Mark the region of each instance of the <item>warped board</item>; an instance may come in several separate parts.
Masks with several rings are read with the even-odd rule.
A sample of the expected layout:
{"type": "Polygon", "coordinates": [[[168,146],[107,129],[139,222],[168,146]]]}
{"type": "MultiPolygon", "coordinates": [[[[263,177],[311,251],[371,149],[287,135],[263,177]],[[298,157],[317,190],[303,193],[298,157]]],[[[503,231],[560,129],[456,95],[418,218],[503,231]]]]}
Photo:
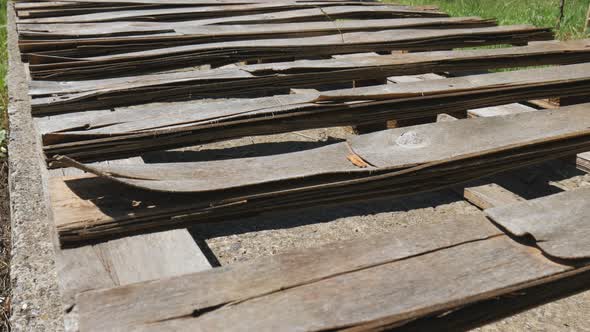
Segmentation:
{"type": "Polygon", "coordinates": [[[102,198],[82,204],[72,201],[53,207],[60,223],[57,227],[62,244],[68,245],[87,240],[98,239],[149,230],[173,229],[193,223],[218,221],[265,212],[358,201],[374,197],[397,196],[437,189],[505,171],[580,152],[589,149],[590,140],[588,104],[551,111],[530,112],[503,117],[482,118],[432,124],[389,130],[357,137],[345,142],[310,150],[273,156],[195,163],[152,164],[143,166],[95,166],[79,164],[64,157],[60,162],[94,173],[106,179],[126,185],[128,189],[118,191],[125,199],[105,195],[101,190],[102,186],[89,180],[67,184],[78,188],[82,195],[90,194],[102,198]],[[123,207],[129,199],[146,203],[131,215],[123,207]],[[76,213],[72,213],[72,206],[77,206],[76,213]]]}
{"type": "MultiPolygon", "coordinates": [[[[270,0],[202,0],[198,1],[190,0],[108,0],[62,0],[60,1],[18,1],[14,6],[16,10],[48,8],[60,9],[70,7],[87,7],[98,8],[116,5],[124,6],[141,4],[148,5],[166,5],[183,6],[192,5],[196,6],[211,5],[246,4],[277,2],[270,0]]],[[[277,1],[283,3],[314,2],[313,0],[286,0],[284,1],[277,1]]],[[[323,2],[339,3],[342,2],[351,2],[348,0],[323,0],[323,2]]],[[[362,1],[370,3],[375,1],[370,0],[362,1]]]]}
{"type": "Polygon", "coordinates": [[[476,70],[585,62],[590,54],[590,39],[564,42],[536,42],[528,46],[520,47],[474,50],[465,50],[402,54],[382,56],[370,55],[362,57],[350,57],[322,60],[303,60],[291,62],[239,66],[209,70],[197,70],[106,79],[78,81],[30,81],[29,93],[32,97],[32,107],[35,114],[96,109],[104,109],[140,103],[159,101],[178,101],[193,98],[237,97],[246,94],[255,96],[282,91],[287,88],[297,87],[316,86],[323,84],[348,82],[356,80],[377,79],[393,76],[447,71],[452,72],[476,70]]]}
{"type": "Polygon", "coordinates": [[[553,35],[549,29],[537,28],[529,26],[504,26],[472,29],[444,29],[396,30],[395,35],[388,31],[343,33],[335,35],[286,39],[282,40],[274,39],[212,43],[162,48],[152,50],[94,57],[76,58],[58,57],[29,54],[31,77],[35,79],[46,79],[55,80],[59,79],[119,76],[140,71],[143,72],[156,69],[186,67],[190,65],[232,63],[244,60],[296,56],[302,57],[382,51],[389,51],[399,49],[424,50],[449,49],[458,47],[477,46],[500,44],[515,44],[552,39],[553,35]]]}
{"type": "MultiPolygon", "coordinates": [[[[346,20],[344,21],[328,21],[297,23],[235,25],[219,25],[209,26],[198,25],[198,21],[166,22],[112,22],[88,24],[73,23],[55,24],[21,24],[19,30],[21,50],[26,51],[40,49],[44,46],[54,45],[88,45],[111,42],[110,40],[132,42],[140,37],[147,42],[151,38],[165,40],[170,38],[182,36],[203,34],[212,39],[215,33],[227,36],[245,34],[235,29],[243,29],[250,33],[294,32],[295,28],[311,30],[311,27],[320,28],[335,27],[346,29],[359,20],[346,20]],[[259,31],[263,26],[268,27],[266,31],[259,31]],[[30,44],[39,44],[37,49],[30,44]]],[[[434,18],[375,19],[361,20],[369,24],[388,23],[393,27],[396,22],[398,27],[407,26],[425,26],[439,24],[442,29],[448,26],[452,27],[456,24],[491,25],[496,21],[472,17],[438,17],[434,18]]]]}
{"type": "MultiPolygon", "coordinates": [[[[52,11],[59,14],[61,10],[65,10],[79,8],[93,8],[99,11],[104,8],[121,7],[134,7],[140,5],[146,6],[163,7],[167,6],[172,7],[191,7],[227,5],[261,4],[274,3],[314,3],[314,0],[282,0],[278,1],[264,0],[203,0],[199,1],[189,0],[155,0],[103,1],[96,1],[88,0],[84,1],[72,0],[64,1],[20,1],[14,4],[16,12],[31,10],[45,10],[52,11]]],[[[371,0],[358,1],[356,0],[322,0],[321,3],[349,4],[349,3],[362,4],[374,4],[383,5],[375,1],[371,0]]],[[[420,6],[425,10],[437,10],[436,6],[420,6]]]]}
{"type": "Polygon", "coordinates": [[[319,5],[289,4],[277,4],[267,3],[262,5],[257,4],[236,6],[233,8],[229,6],[185,8],[173,8],[104,12],[89,14],[59,17],[32,18],[19,19],[18,24],[76,23],[88,23],[132,20],[133,21],[158,21],[192,19],[201,17],[205,19],[199,25],[240,23],[247,24],[252,22],[265,23],[329,21],[336,19],[363,18],[391,18],[414,17],[439,17],[448,15],[437,11],[416,9],[415,7],[380,4],[380,6],[330,6],[323,8],[319,5]],[[248,15],[247,14],[265,9],[275,8],[277,10],[266,13],[248,15]],[[306,7],[310,9],[296,9],[306,7]],[[246,15],[239,15],[244,12],[246,15]]]}
{"type": "MultiPolygon", "coordinates": [[[[207,269],[210,265],[187,230],[173,231],[120,239],[93,246],[71,249],[59,250],[57,261],[63,298],[70,304],[77,293],[92,289],[103,288],[166,277],[175,276],[207,269]],[[85,257],[83,261],[79,261],[81,257],[85,257]]],[[[55,189],[54,193],[51,197],[52,204],[59,204],[63,201],[68,201],[74,198],[79,199],[76,194],[69,189],[64,182],[75,177],[66,177],[58,178],[54,177],[49,180],[51,187],[55,189]]]]}
{"type": "MultiPolygon", "coordinates": [[[[322,248],[288,253],[181,277],[80,294],[77,299],[81,309],[81,326],[88,331],[110,330],[121,331],[137,330],[148,331],[169,330],[289,331],[301,328],[310,331],[350,329],[357,331],[372,331],[400,327],[419,318],[437,315],[482,301],[577,275],[588,271],[587,261],[572,260],[570,256],[589,258],[588,224],[579,219],[555,219],[543,213],[556,209],[567,214],[562,197],[550,197],[538,202],[524,203],[502,210],[502,224],[520,220],[520,205],[535,204],[543,209],[535,218],[551,222],[556,227],[568,225],[560,236],[552,240],[572,255],[559,256],[560,260],[552,261],[553,250],[534,246],[542,241],[517,242],[506,235],[485,218],[462,216],[435,224],[411,226],[399,232],[383,235],[362,241],[338,243],[322,248]],[[580,233],[569,225],[574,225],[585,231],[580,233]],[[140,308],[133,303],[148,303],[140,308]]],[[[520,222],[522,226],[535,228],[539,223],[529,219],[520,222]]],[[[589,206],[578,199],[574,204],[578,211],[589,206]]],[[[589,200],[590,190],[575,193],[589,200]]]]}
{"type": "MultiPolygon", "coordinates": [[[[492,20],[486,20],[475,17],[464,18],[430,18],[408,19],[352,20],[329,22],[236,25],[210,26],[198,26],[190,25],[182,26],[142,25],[142,28],[133,25],[125,27],[136,35],[124,36],[121,31],[112,32],[112,24],[108,23],[98,29],[103,36],[96,38],[96,28],[92,28],[93,33],[92,38],[80,38],[80,31],[75,29],[77,38],[62,39],[63,35],[55,35],[47,33],[20,33],[30,38],[21,42],[19,46],[26,60],[28,52],[38,55],[45,55],[67,57],[85,57],[151,49],[201,43],[222,42],[244,40],[291,38],[337,34],[347,32],[376,31],[415,28],[439,28],[443,29],[462,28],[478,28],[495,26],[496,22],[492,20]],[[43,39],[34,39],[30,36],[35,34],[43,39]],[[142,32],[139,36],[138,31],[142,32]]],[[[72,31],[72,27],[68,27],[68,31],[72,31]]]]}
{"type": "Polygon", "coordinates": [[[587,201],[590,197],[590,188],[584,188],[524,202],[496,207],[485,211],[486,215],[509,232],[518,237],[531,236],[543,252],[552,257],[570,260],[582,260],[590,257],[590,248],[588,241],[590,237],[590,229],[588,221],[590,214],[590,205],[587,201]]]}
{"type": "Polygon", "coordinates": [[[113,158],[141,153],[145,151],[186,146],[252,135],[261,135],[315,128],[367,124],[396,120],[422,118],[438,114],[443,106],[446,112],[461,111],[542,97],[586,94],[590,92],[590,63],[567,66],[488,74],[410,83],[384,85],[322,92],[316,92],[251,99],[236,99],[200,102],[196,101],[168,104],[154,104],[123,108],[118,108],[114,111],[89,112],[79,115],[52,117],[59,120],[41,125],[46,154],[50,157],[61,154],[80,160],[93,160],[109,157],[113,158]]]}
{"type": "MultiPolygon", "coordinates": [[[[75,6],[45,7],[30,7],[19,9],[17,13],[20,19],[30,19],[55,17],[62,17],[58,20],[64,20],[68,17],[72,17],[76,20],[85,19],[87,20],[92,18],[97,19],[116,19],[133,18],[132,10],[136,11],[136,15],[139,10],[154,10],[160,8],[182,8],[188,12],[193,13],[190,8],[198,6],[212,12],[213,17],[220,13],[218,7],[227,7],[227,15],[259,13],[270,12],[278,10],[291,9],[314,8],[328,6],[353,5],[384,5],[371,1],[364,2],[362,1],[322,2],[288,1],[289,0],[275,3],[265,2],[257,2],[253,1],[249,4],[237,5],[210,4],[194,2],[183,4],[166,3],[160,4],[138,3],[118,4],[114,3],[109,6],[98,6],[90,4],[80,3],[75,6]],[[123,15],[116,13],[110,18],[106,15],[81,16],[79,15],[113,12],[124,12],[123,15]]],[[[144,11],[141,16],[145,17],[147,13],[159,15],[162,11],[144,11]]]]}

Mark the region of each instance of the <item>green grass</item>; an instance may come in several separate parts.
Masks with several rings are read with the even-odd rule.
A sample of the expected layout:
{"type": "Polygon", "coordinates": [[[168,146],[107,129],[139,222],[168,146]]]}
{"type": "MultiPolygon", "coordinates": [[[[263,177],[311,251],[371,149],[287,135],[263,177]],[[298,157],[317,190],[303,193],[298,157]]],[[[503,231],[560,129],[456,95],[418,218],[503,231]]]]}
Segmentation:
{"type": "MultiPolygon", "coordinates": [[[[556,28],[559,15],[559,0],[383,0],[389,2],[410,5],[436,5],[451,16],[479,16],[485,18],[496,18],[501,25],[514,24],[530,24],[541,27],[549,27],[556,28]]],[[[556,29],[556,36],[560,39],[580,39],[588,36],[584,32],[584,25],[587,12],[590,4],[590,0],[566,0],[564,18],[559,29],[556,29]]]]}

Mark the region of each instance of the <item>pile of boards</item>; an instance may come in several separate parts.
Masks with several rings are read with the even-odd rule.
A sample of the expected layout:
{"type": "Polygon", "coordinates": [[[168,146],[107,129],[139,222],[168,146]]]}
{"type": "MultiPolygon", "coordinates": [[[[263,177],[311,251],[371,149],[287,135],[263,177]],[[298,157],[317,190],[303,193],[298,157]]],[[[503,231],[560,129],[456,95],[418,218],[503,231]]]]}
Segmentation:
{"type": "Polygon", "coordinates": [[[428,119],[444,111],[449,113],[539,98],[590,94],[589,40],[555,42],[549,29],[526,26],[497,26],[493,20],[470,17],[451,18],[432,7],[410,7],[367,1],[251,1],[235,0],[175,1],[139,0],[135,1],[40,2],[16,4],[22,57],[30,63],[32,108],[40,130],[50,167],[74,166],[110,180],[121,182],[140,196],[150,196],[150,209],[128,215],[125,204],[98,219],[65,212],[58,228],[61,243],[70,245],[151,230],[183,227],[194,222],[209,222],[259,213],[278,207],[295,208],[347,202],[386,195],[402,195],[434,189],[587,149],[583,113],[577,108],[560,115],[539,113],[523,115],[522,123],[535,123],[542,127],[523,129],[514,118],[462,121],[456,124],[432,124],[408,131],[401,129],[358,137],[319,149],[275,156],[195,163],[105,166],[103,161],[140,156],[146,152],[185,147],[242,137],[290,132],[307,129],[428,119]],[[455,72],[561,64],[557,66],[393,84],[386,79],[391,76],[450,71],[455,72]],[[517,47],[452,51],[456,47],[513,44],[517,47]],[[485,131],[491,136],[470,147],[462,139],[485,131]],[[571,126],[550,127],[557,122],[548,118],[571,113],[571,126]],[[509,140],[493,142],[499,131],[509,140]],[[433,144],[447,141],[445,150],[433,144]],[[511,136],[512,131],[533,136],[511,136]],[[397,155],[409,153],[407,161],[397,155]]]}
{"type": "MultiPolygon", "coordinates": [[[[114,215],[98,218],[93,214],[86,217],[69,214],[70,201],[57,202],[56,219],[62,244],[165,227],[181,227],[196,223],[208,223],[246,216],[266,211],[291,209],[358,201],[387,196],[397,196],[437,189],[552,159],[569,156],[590,150],[590,104],[581,104],[556,111],[548,110],[501,117],[482,118],[432,124],[387,130],[355,137],[344,142],[304,151],[269,156],[216,161],[156,164],[92,166],[78,163],[66,157],[59,157],[57,162],[65,166],[71,166],[152,194],[156,193],[167,198],[134,209],[133,215],[127,215],[125,209],[114,215]]],[[[133,199],[141,203],[147,200],[138,193],[133,199]]]]}
{"type": "MultiPolygon", "coordinates": [[[[124,158],[144,157],[146,152],[183,148],[226,140],[320,128],[429,121],[441,113],[464,114],[467,110],[544,98],[587,96],[590,92],[590,40],[554,42],[551,29],[528,26],[498,26],[494,20],[471,17],[451,17],[433,7],[414,7],[359,0],[64,0],[15,3],[21,57],[28,65],[32,114],[40,132],[48,168],[79,169],[90,175],[51,179],[49,187],[58,237],[63,250],[89,249],[112,239],[239,219],[264,213],[327,206],[421,193],[590,150],[590,104],[492,117],[391,128],[296,152],[243,158],[175,163],[119,162],[124,158]],[[390,77],[434,73],[444,74],[439,79],[403,82],[390,77]],[[503,45],[497,48],[463,49],[490,45],[503,45]]],[[[486,211],[488,218],[459,217],[439,225],[409,228],[404,233],[279,256],[170,279],[77,294],[80,330],[248,330],[267,331],[302,329],[313,331],[401,329],[420,330],[452,329],[457,322],[468,324],[484,318],[461,307],[520,290],[529,290],[576,275],[588,280],[589,229],[581,216],[587,216],[590,190],[581,191],[486,211]]],[[[497,310],[519,310],[516,303],[497,310]]]]}
{"type": "Polygon", "coordinates": [[[317,128],[367,124],[397,120],[419,119],[437,115],[442,107],[448,113],[504,104],[549,96],[575,96],[590,94],[590,62],[574,65],[461,77],[402,84],[394,84],[318,92],[314,91],[290,95],[279,95],[249,99],[236,99],[159,103],[127,107],[119,107],[112,111],[89,112],[80,116],[52,116],[51,121],[40,124],[47,156],[67,155],[78,160],[93,161],[108,157],[130,157],[148,151],[183,147],[248,136],[263,135],[317,128]]]}
{"type": "Polygon", "coordinates": [[[488,218],[463,215],[430,224],[411,225],[396,232],[358,241],[339,242],[319,249],[297,251],[178,277],[83,293],[77,298],[80,309],[80,327],[92,330],[130,330],[153,331],[169,330],[290,331],[297,328],[313,331],[372,331],[384,329],[398,331],[440,331],[467,330],[487,321],[527,308],[531,305],[586,288],[590,277],[590,244],[587,237],[590,231],[588,221],[590,190],[584,189],[522,203],[486,210],[488,218]],[[526,243],[530,235],[540,240],[526,243]],[[493,225],[492,221],[505,228],[504,232],[493,225]]]}

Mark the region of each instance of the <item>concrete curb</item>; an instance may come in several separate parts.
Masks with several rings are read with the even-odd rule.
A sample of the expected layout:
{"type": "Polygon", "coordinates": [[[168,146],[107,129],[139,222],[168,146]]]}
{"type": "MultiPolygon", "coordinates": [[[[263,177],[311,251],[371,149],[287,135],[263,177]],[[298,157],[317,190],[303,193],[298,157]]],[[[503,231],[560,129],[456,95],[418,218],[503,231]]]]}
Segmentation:
{"type": "Polygon", "coordinates": [[[9,100],[9,139],[8,143],[9,157],[9,179],[12,237],[11,277],[12,291],[12,312],[11,322],[13,331],[60,331],[64,330],[62,303],[58,287],[55,261],[54,232],[49,206],[49,202],[44,185],[46,171],[39,137],[32,119],[25,68],[20,57],[15,13],[12,1],[7,3],[9,71],[8,76],[9,100]]]}

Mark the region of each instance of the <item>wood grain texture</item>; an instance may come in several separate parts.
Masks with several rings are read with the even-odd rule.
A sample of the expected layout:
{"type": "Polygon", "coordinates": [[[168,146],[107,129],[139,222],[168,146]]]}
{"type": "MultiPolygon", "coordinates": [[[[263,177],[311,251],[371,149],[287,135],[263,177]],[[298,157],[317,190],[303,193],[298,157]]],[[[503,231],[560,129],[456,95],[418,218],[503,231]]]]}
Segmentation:
{"type": "Polygon", "coordinates": [[[272,257],[183,277],[101,291],[84,293],[79,296],[82,326],[89,330],[159,330],[166,329],[200,331],[215,329],[238,331],[288,331],[303,328],[309,331],[321,331],[339,329],[364,331],[399,326],[410,320],[461,306],[567,276],[572,267],[557,264],[543,257],[538,250],[517,243],[495,230],[490,233],[484,219],[469,220],[468,227],[461,228],[465,221],[460,218],[450,223],[443,223],[429,228],[382,236],[366,241],[337,244],[331,247],[272,257]],[[402,249],[430,243],[433,238],[436,242],[419,250],[402,249]],[[150,304],[139,309],[128,304],[137,301],[150,304]],[[455,244],[439,248],[441,237],[455,244]],[[465,231],[480,233],[476,235],[459,235],[465,231]],[[362,267],[357,265],[357,258],[362,259],[362,267]]]}
{"type": "Polygon", "coordinates": [[[304,3],[271,4],[267,2],[263,5],[258,4],[237,6],[233,8],[228,6],[212,7],[148,9],[142,10],[103,12],[79,15],[56,17],[34,18],[20,18],[19,24],[72,23],[84,23],[122,21],[159,21],[192,19],[200,17],[204,18],[198,25],[223,24],[257,22],[263,23],[321,21],[345,18],[379,17],[384,18],[409,17],[436,17],[447,16],[446,14],[436,11],[416,9],[412,7],[382,4],[378,6],[341,6],[325,7],[309,5],[305,6],[304,3]],[[246,15],[240,15],[240,11],[237,7],[241,7],[243,13],[254,12],[258,9],[275,7],[278,11],[260,14],[246,15]],[[297,9],[306,7],[310,9],[297,9]],[[224,9],[229,11],[224,14],[224,9]]]}
{"type": "Polygon", "coordinates": [[[200,162],[129,165],[73,165],[109,179],[139,188],[167,192],[209,192],[288,181],[292,182],[321,175],[335,177],[339,174],[345,176],[352,173],[362,174],[388,170],[399,170],[418,165],[442,161],[456,157],[482,154],[507,147],[525,145],[529,142],[549,140],[555,137],[585,132],[590,119],[587,111],[590,103],[563,108],[558,111],[542,111],[502,117],[471,119],[462,121],[430,124],[408,128],[392,129],[376,133],[350,138],[347,142],[328,145],[315,149],[271,156],[200,162]],[[371,169],[360,169],[342,158],[349,153],[349,148],[371,165],[371,169]],[[464,137],[471,137],[468,143],[464,141],[464,137]]]}
{"type": "MultiPolygon", "coordinates": [[[[75,304],[75,297],[78,293],[90,290],[107,288],[201,271],[211,268],[211,266],[190,234],[185,228],[172,231],[128,237],[99,244],[70,249],[61,249],[56,251],[56,261],[59,277],[58,281],[65,308],[65,325],[67,331],[78,331],[78,308],[75,304]]],[[[55,203],[65,200],[80,199],[64,183],[64,178],[53,177],[49,181],[49,189],[53,192],[51,202],[54,209],[54,218],[60,218],[59,214],[55,215],[55,203]]]]}
{"type": "Polygon", "coordinates": [[[186,316],[197,310],[215,308],[226,303],[239,302],[255,297],[259,294],[270,294],[299,285],[304,285],[352,271],[362,270],[411,257],[443,247],[449,247],[457,244],[497,236],[502,233],[481,217],[467,217],[457,220],[450,219],[435,225],[427,225],[419,231],[415,226],[394,235],[386,235],[367,241],[335,243],[321,250],[303,251],[268,257],[248,263],[238,263],[212,270],[207,274],[202,273],[162,280],[156,283],[129,285],[126,291],[113,290],[84,293],[79,296],[79,303],[90,311],[84,318],[92,321],[91,325],[100,324],[102,329],[121,328],[144,321],[156,321],[178,316],[180,307],[186,316]],[[153,304],[158,307],[152,312],[129,304],[140,302],[153,304]],[[113,314],[109,320],[100,319],[99,316],[113,314]],[[188,306],[184,305],[185,299],[192,298],[188,306]],[[101,299],[103,293],[109,295],[101,299]],[[146,286],[152,290],[147,291],[146,286]]]}
{"type": "Polygon", "coordinates": [[[496,106],[492,107],[482,108],[468,111],[468,117],[482,117],[499,116],[513,114],[519,114],[517,113],[536,111],[536,109],[522,104],[516,103],[512,103],[514,104],[496,106]]]}
{"type": "Polygon", "coordinates": [[[62,210],[62,224],[58,226],[61,242],[67,244],[157,229],[172,229],[196,223],[215,222],[267,212],[356,201],[385,196],[398,196],[446,187],[520,167],[531,165],[588,149],[588,125],[574,114],[572,110],[584,116],[590,116],[582,104],[567,110],[530,112],[510,116],[474,119],[397,129],[355,137],[350,146],[372,168],[359,168],[345,158],[350,150],[342,143],[304,152],[257,159],[220,161],[212,164],[202,163],[192,169],[189,163],[153,165],[144,168],[130,167],[114,167],[100,168],[68,162],[67,164],[101,175],[105,181],[119,182],[124,189],[114,193],[101,194],[101,186],[95,181],[73,181],[69,185],[77,187],[78,195],[92,194],[105,199],[84,203],[75,201],[64,204],[62,210]],[[280,160],[300,165],[304,159],[305,169],[293,168],[295,177],[286,177],[280,160]],[[147,203],[136,208],[131,216],[128,212],[133,200],[147,203]],[[85,209],[98,211],[97,218],[88,218],[85,209]],[[67,208],[69,204],[79,204],[73,215],[67,208]],[[449,133],[457,135],[458,144],[449,145],[453,137],[449,133]],[[318,158],[317,162],[305,157],[309,152],[318,158]],[[405,141],[425,143],[406,147],[405,141]],[[476,138],[482,142],[465,141],[464,137],[476,138]],[[458,129],[463,127],[478,134],[466,133],[458,129]],[[312,176],[316,163],[320,173],[312,176]],[[435,138],[438,131],[447,139],[435,138]],[[193,190],[213,190],[199,194],[193,190]],[[392,138],[399,144],[394,146],[390,144],[392,138]],[[579,132],[572,131],[577,126],[581,127],[579,132]],[[273,165],[267,169],[260,165],[273,165]],[[555,126],[549,129],[542,125],[555,126]],[[332,167],[332,171],[321,167],[332,167]]]}
{"type": "Polygon", "coordinates": [[[89,24],[73,23],[51,24],[31,24],[21,25],[19,32],[22,38],[19,45],[23,52],[47,52],[47,54],[64,55],[68,48],[85,45],[85,49],[70,50],[72,55],[79,51],[78,56],[100,54],[97,50],[88,49],[93,46],[105,47],[110,44],[123,43],[128,46],[135,44],[135,49],[139,48],[141,43],[145,44],[166,43],[160,46],[182,45],[183,41],[190,39],[192,43],[236,40],[245,39],[268,39],[274,36],[283,37],[298,37],[338,33],[338,30],[344,32],[410,28],[429,28],[438,27],[444,29],[454,28],[483,27],[496,25],[495,21],[483,19],[476,17],[440,17],[435,18],[376,19],[309,22],[301,23],[283,23],[227,25],[199,25],[199,21],[165,22],[145,22],[132,24],[114,22],[89,24]]]}
{"type": "Polygon", "coordinates": [[[485,209],[502,206],[525,201],[525,199],[494,183],[488,184],[472,187],[464,188],[464,198],[471,203],[481,209],[485,209]]]}
{"type": "MultiPolygon", "coordinates": [[[[92,289],[103,288],[195,272],[210,268],[210,265],[187,230],[175,230],[175,231],[130,237],[107,242],[102,244],[72,249],[64,249],[59,252],[58,266],[60,271],[60,283],[65,298],[71,300],[77,293],[92,289]]],[[[82,204],[94,205],[88,201],[80,199],[65,183],[66,178],[53,178],[48,181],[56,224],[64,217],[56,212],[55,208],[64,202],[78,201],[82,204]]],[[[73,213],[79,206],[70,205],[69,209],[73,213]]]]}
{"type": "Polygon", "coordinates": [[[590,257],[590,247],[587,242],[590,237],[590,227],[588,221],[590,214],[588,201],[590,197],[590,188],[583,188],[550,196],[486,210],[486,215],[516,236],[532,236],[537,244],[547,255],[563,259],[586,259],[590,257]]]}
{"type": "Polygon", "coordinates": [[[31,74],[34,79],[43,79],[56,80],[66,78],[79,78],[118,76],[123,72],[143,72],[168,68],[178,68],[206,64],[228,64],[246,60],[283,57],[306,57],[381,51],[388,51],[400,49],[425,50],[450,49],[459,47],[501,44],[516,44],[533,41],[550,40],[554,36],[548,29],[536,28],[529,26],[503,26],[483,28],[431,30],[433,29],[397,30],[394,35],[387,31],[369,32],[356,32],[314,37],[236,41],[179,46],[102,56],[77,58],[39,55],[33,54],[29,55],[31,74]]]}
{"type": "Polygon", "coordinates": [[[180,147],[254,135],[261,135],[325,127],[367,124],[392,120],[404,120],[434,116],[442,111],[453,112],[485,106],[498,105],[545,95],[580,95],[590,92],[590,78],[587,63],[553,68],[547,68],[400,84],[393,84],[305,94],[288,95],[251,99],[237,99],[201,102],[196,101],[170,104],[154,104],[118,109],[114,112],[90,112],[83,117],[66,119],[56,132],[44,134],[45,151],[48,157],[63,154],[82,161],[89,161],[133,155],[152,150],[180,147]]]}
{"type": "Polygon", "coordinates": [[[348,82],[355,80],[380,79],[391,76],[449,71],[454,72],[479,69],[505,68],[521,66],[580,63],[588,59],[590,40],[561,42],[541,42],[522,47],[485,50],[453,51],[402,54],[382,56],[370,55],[363,57],[342,57],[326,60],[301,60],[293,62],[251,65],[209,70],[193,70],[152,75],[142,75],[109,79],[74,81],[31,81],[30,94],[34,97],[33,106],[36,113],[101,109],[145,102],[176,100],[191,98],[223,96],[225,98],[247,94],[254,96],[272,92],[279,93],[286,88],[348,82]],[[55,97],[44,98],[51,95],[55,97]]]}
{"type": "Polygon", "coordinates": [[[585,172],[590,173],[590,152],[583,152],[585,153],[578,154],[576,160],[577,168],[585,172]]]}

